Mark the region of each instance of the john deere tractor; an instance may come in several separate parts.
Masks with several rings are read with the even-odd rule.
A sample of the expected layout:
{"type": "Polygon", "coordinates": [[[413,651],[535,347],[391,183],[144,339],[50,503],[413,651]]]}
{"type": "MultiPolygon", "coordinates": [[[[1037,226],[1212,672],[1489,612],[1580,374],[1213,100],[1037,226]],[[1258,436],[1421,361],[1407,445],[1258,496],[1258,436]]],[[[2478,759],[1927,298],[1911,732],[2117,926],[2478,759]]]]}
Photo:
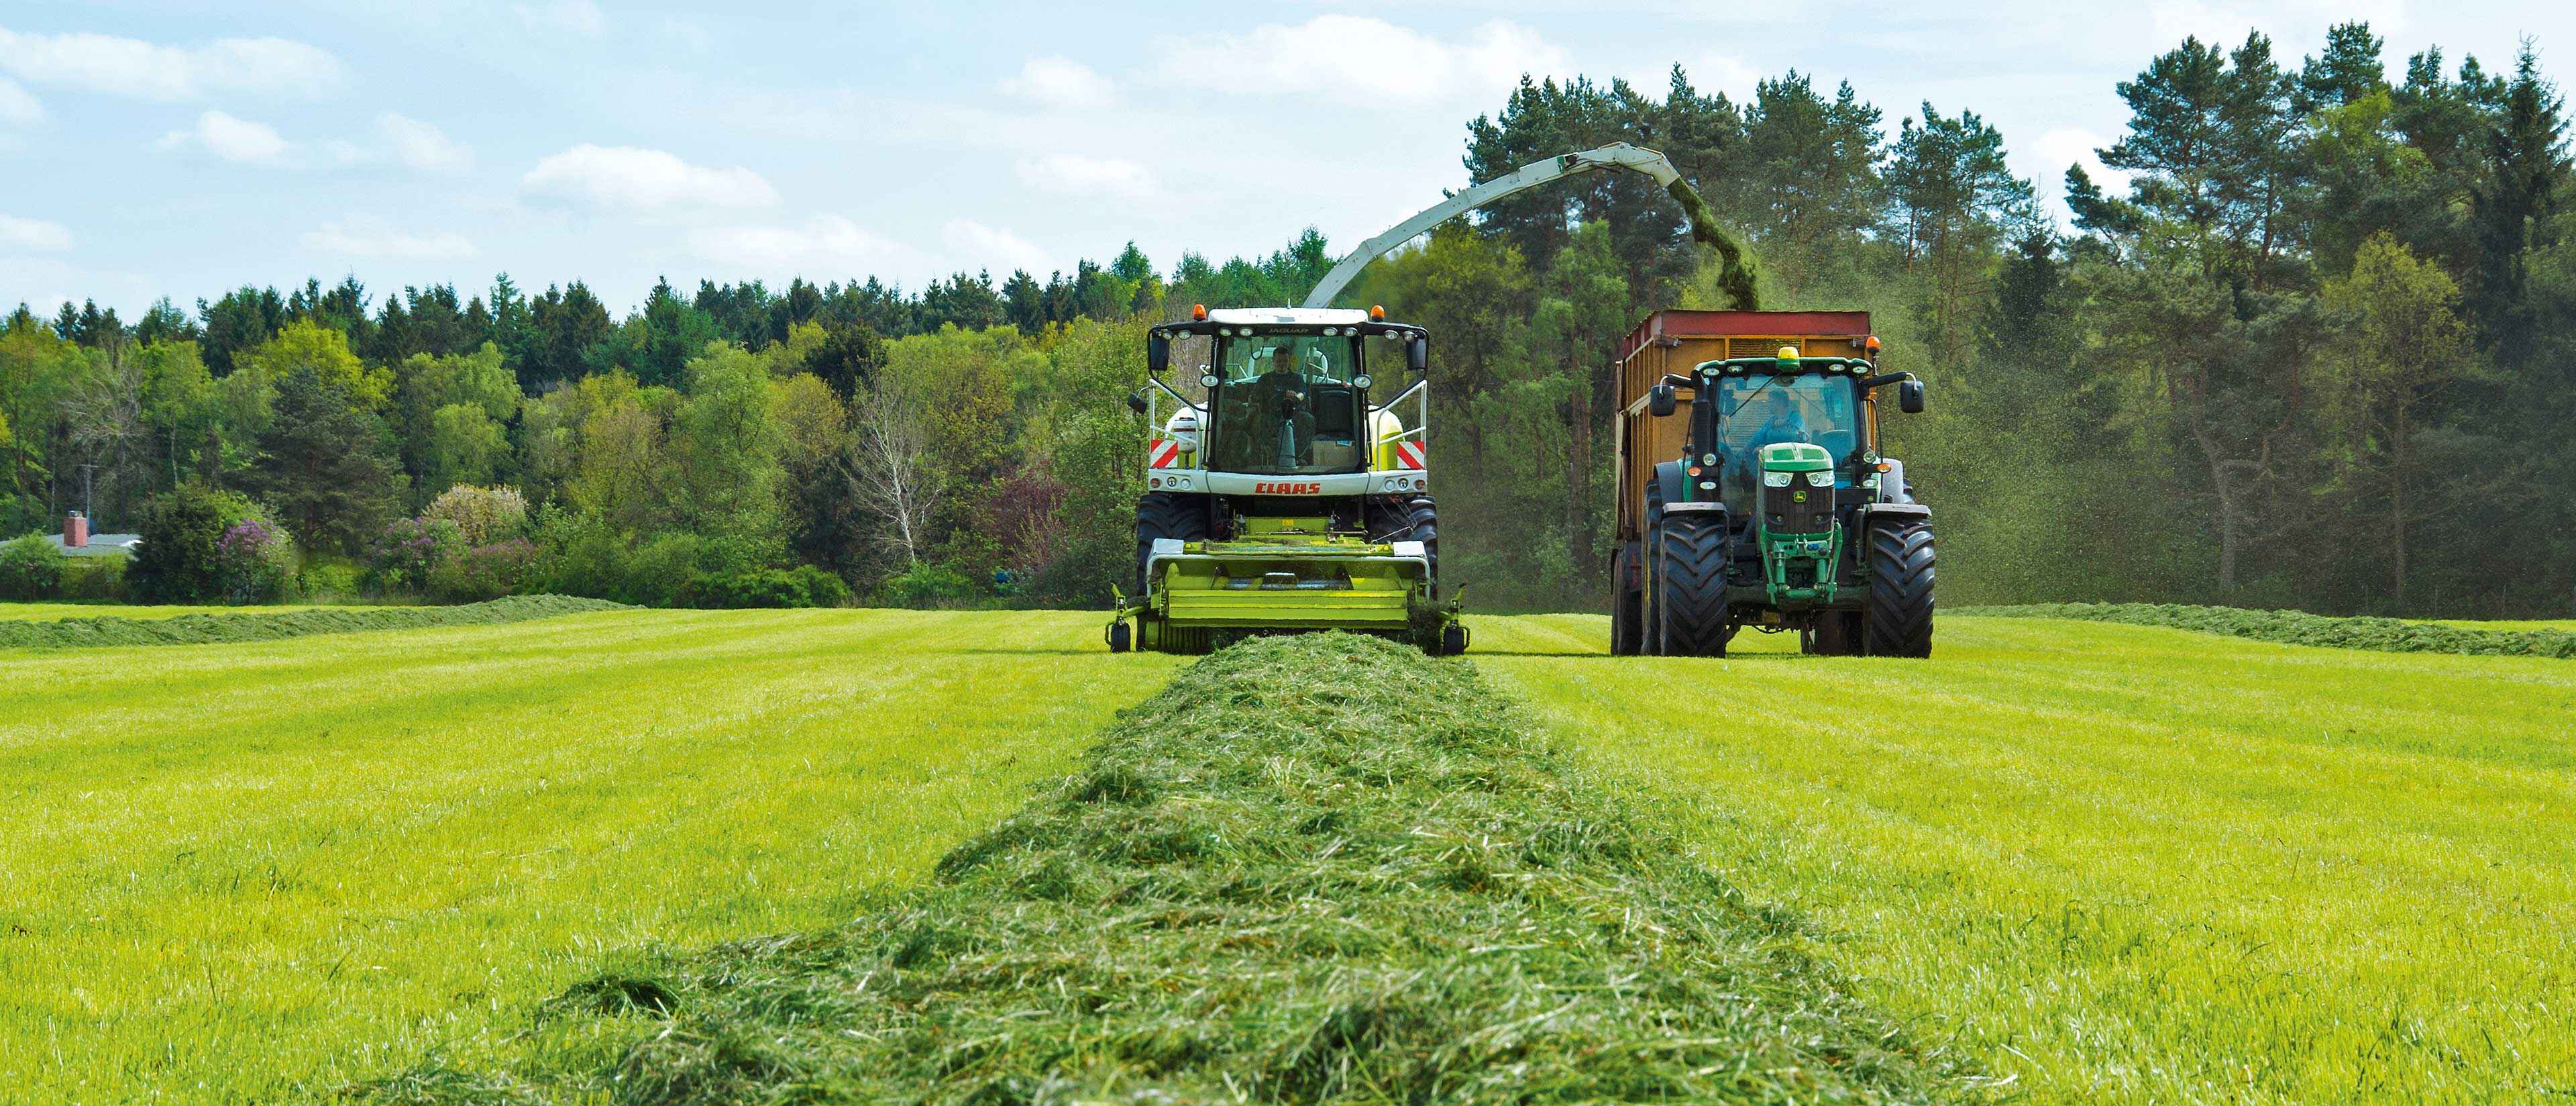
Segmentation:
{"type": "Polygon", "coordinates": [[[1823,654],[1924,657],[1930,654],[1933,619],[1933,537],[1929,508],[1914,499],[1900,463],[1879,453],[1876,430],[1877,392],[1893,386],[1902,412],[1920,412],[1924,405],[1924,386],[1909,373],[1880,374],[1874,366],[1876,339],[1869,338],[1868,357],[1802,356],[1798,345],[1783,345],[1771,356],[1712,359],[1652,384],[1638,413],[1668,425],[1684,389],[1690,394],[1679,455],[1656,459],[1642,490],[1641,545],[1622,548],[1613,632],[1614,652],[1719,657],[1742,628],[1800,633],[1804,651],[1823,654]]]}
{"type": "Polygon", "coordinates": [[[1190,321],[1157,325],[1147,337],[1148,387],[1129,401],[1148,421],[1146,491],[1136,509],[1137,556],[1131,590],[1121,586],[1108,638],[1112,651],[1205,652],[1236,636],[1268,632],[1339,629],[1404,638],[1437,655],[1464,651],[1468,641],[1455,594],[1442,598],[1438,573],[1436,510],[1427,483],[1427,334],[1419,327],[1384,321],[1383,311],[1296,308],[1208,311],[1199,307],[1190,321]],[[1197,399],[1165,382],[1176,340],[1210,352],[1196,372],[1197,399]]]}

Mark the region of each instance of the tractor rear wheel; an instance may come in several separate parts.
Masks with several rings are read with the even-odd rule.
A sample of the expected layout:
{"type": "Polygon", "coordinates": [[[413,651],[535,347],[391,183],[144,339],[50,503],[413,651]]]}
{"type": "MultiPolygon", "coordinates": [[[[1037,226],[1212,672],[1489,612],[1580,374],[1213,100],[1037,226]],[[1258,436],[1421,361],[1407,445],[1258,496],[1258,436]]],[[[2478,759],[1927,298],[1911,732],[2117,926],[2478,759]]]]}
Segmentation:
{"type": "Polygon", "coordinates": [[[1866,532],[1871,581],[1862,621],[1862,648],[1867,655],[1925,658],[1931,655],[1934,606],[1934,536],[1929,522],[1917,518],[1872,524],[1866,532]]]}
{"type": "Polygon", "coordinates": [[[1611,653],[1615,656],[1633,656],[1642,652],[1644,641],[1644,591],[1641,578],[1640,551],[1635,543],[1622,544],[1613,557],[1613,603],[1611,641],[1611,653]]]}
{"type": "Polygon", "coordinates": [[[1150,492],[1140,497],[1136,511],[1137,554],[1134,598],[1149,595],[1152,581],[1147,570],[1154,542],[1159,539],[1176,539],[1184,541],[1203,541],[1208,537],[1205,502],[1200,496],[1184,493],[1150,492]]]}
{"type": "Polygon", "coordinates": [[[1660,525],[1653,584],[1658,620],[1648,631],[1660,640],[1659,654],[1675,656],[1723,657],[1729,636],[1725,571],[1728,559],[1728,540],[1723,515],[1696,512],[1667,515],[1660,525]]]}

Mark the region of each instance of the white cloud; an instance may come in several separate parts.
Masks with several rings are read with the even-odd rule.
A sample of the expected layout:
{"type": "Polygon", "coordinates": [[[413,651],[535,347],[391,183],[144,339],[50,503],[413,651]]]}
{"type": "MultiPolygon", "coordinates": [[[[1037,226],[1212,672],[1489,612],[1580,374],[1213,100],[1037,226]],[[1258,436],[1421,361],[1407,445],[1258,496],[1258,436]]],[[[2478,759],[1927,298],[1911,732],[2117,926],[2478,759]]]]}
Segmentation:
{"type": "Polygon", "coordinates": [[[1004,79],[999,87],[1006,93],[1050,108],[1079,109],[1104,107],[1113,99],[1113,87],[1109,80],[1088,67],[1063,57],[1036,57],[1028,60],[1016,76],[1004,79]]]}
{"type": "Polygon", "coordinates": [[[2096,151],[2111,144],[2110,140],[2084,128],[2069,127],[2050,130],[2029,145],[2030,161],[2019,169],[2032,179],[2041,196],[2054,197],[2062,195],[2064,173],[2070,165],[2081,165],[2095,184],[2112,196],[2126,196],[2130,174],[2105,167],[2096,151]]]}
{"type": "Polygon", "coordinates": [[[1352,102],[1418,104],[1487,100],[1514,85],[1523,73],[1544,74],[1568,71],[1566,54],[1533,31],[1503,19],[1486,23],[1457,43],[1360,15],[1326,14],[1297,25],[1266,24],[1246,34],[1220,33],[1188,37],[1165,37],[1155,42],[1156,70],[1183,85],[1237,93],[1319,95],[1352,102]]]}
{"type": "Polygon", "coordinates": [[[376,132],[388,143],[395,160],[410,168],[440,172],[459,172],[472,168],[473,154],[469,147],[450,138],[437,126],[389,111],[380,114],[375,121],[376,132]]]}
{"type": "Polygon", "coordinates": [[[957,218],[948,222],[943,231],[943,241],[951,267],[962,272],[980,268],[1000,273],[1022,268],[1034,273],[1048,271],[1049,259],[1045,251],[1008,230],[989,226],[971,219],[957,218]]]}
{"type": "Polygon", "coordinates": [[[31,84],[62,87],[164,103],[197,100],[220,92],[243,92],[314,100],[336,93],[345,81],[345,68],[331,53],[306,44],[279,38],[223,39],[199,46],[168,46],[135,39],[90,33],[46,34],[13,32],[0,27],[0,68],[31,84]]]}
{"type": "Polygon", "coordinates": [[[38,101],[20,86],[5,77],[0,77],[0,124],[15,125],[30,125],[41,121],[44,117],[44,111],[38,101]]]}
{"type": "Polygon", "coordinates": [[[198,146],[225,160],[239,163],[272,165],[281,164],[293,146],[268,125],[238,118],[222,111],[202,112],[194,129],[168,132],[158,142],[164,150],[198,146]]]}
{"type": "Polygon", "coordinates": [[[746,167],[716,168],[693,165],[672,154],[658,150],[583,144],[545,158],[521,178],[522,187],[536,195],[608,209],[648,212],[681,207],[749,208],[773,205],[780,201],[778,193],[764,178],[746,167]]]}
{"type": "Polygon", "coordinates": [[[0,215],[0,248],[58,251],[71,249],[74,238],[68,228],[56,223],[42,220],[0,215]]]}
{"type": "Polygon", "coordinates": [[[594,38],[606,30],[608,23],[605,13],[591,0],[558,0],[553,3],[515,5],[515,13],[528,29],[538,31],[561,31],[594,38]]]}
{"type": "Polygon", "coordinates": [[[841,216],[821,215],[795,227],[770,225],[704,228],[691,232],[687,239],[691,251],[703,259],[739,271],[796,275],[837,275],[884,269],[906,252],[891,241],[841,216]]]}
{"type": "Polygon", "coordinates": [[[1059,154],[1040,158],[1022,159],[1014,166],[1023,183],[1039,190],[1070,195],[1101,195],[1125,199],[1141,199],[1155,195],[1159,188],[1150,171],[1135,162],[1111,158],[1098,158],[1076,154],[1059,154]]]}
{"type": "Polygon", "coordinates": [[[452,259],[472,256],[478,251],[471,241],[454,232],[415,234],[396,231],[376,224],[363,222],[356,225],[329,223],[300,237],[306,249],[339,257],[376,257],[412,260],[452,259]]]}

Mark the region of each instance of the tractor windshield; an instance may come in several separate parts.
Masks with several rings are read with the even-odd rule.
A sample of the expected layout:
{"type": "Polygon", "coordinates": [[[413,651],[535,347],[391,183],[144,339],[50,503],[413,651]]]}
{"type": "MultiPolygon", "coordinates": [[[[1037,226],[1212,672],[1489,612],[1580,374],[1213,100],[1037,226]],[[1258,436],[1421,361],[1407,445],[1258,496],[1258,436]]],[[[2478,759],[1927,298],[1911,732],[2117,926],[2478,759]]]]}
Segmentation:
{"type": "Polygon", "coordinates": [[[1722,418],[1718,433],[1724,483],[1723,495],[1730,503],[1751,501],[1760,447],[1789,441],[1821,445],[1837,460],[1837,483],[1849,484],[1850,474],[1843,462],[1859,449],[1861,419],[1855,384],[1848,376],[1820,374],[1756,375],[1721,377],[1716,396],[1722,418]]]}
{"type": "Polygon", "coordinates": [[[1366,458],[1359,435],[1364,398],[1351,382],[1360,373],[1357,337],[1304,334],[1249,334],[1220,337],[1214,369],[1221,382],[1209,401],[1214,420],[1208,467],[1217,471],[1272,475],[1308,475],[1360,471],[1366,458]]]}

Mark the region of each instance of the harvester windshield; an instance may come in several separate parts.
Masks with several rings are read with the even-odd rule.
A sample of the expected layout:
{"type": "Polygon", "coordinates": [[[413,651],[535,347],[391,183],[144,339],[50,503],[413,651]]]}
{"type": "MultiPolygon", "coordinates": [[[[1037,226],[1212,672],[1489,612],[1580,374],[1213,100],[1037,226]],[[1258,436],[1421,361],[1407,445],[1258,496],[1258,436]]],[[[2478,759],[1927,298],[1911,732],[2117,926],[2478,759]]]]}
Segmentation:
{"type": "Polygon", "coordinates": [[[1862,421],[1854,380],[1841,374],[1755,374],[1719,378],[1717,397],[1722,416],[1718,433],[1726,499],[1750,503],[1760,447],[1785,442],[1802,442],[1823,446],[1837,462],[1837,483],[1849,485],[1850,474],[1843,462],[1859,448],[1862,421]]]}
{"type": "Polygon", "coordinates": [[[1366,459],[1360,432],[1365,394],[1353,383],[1359,374],[1360,342],[1355,336],[1255,333],[1220,337],[1216,353],[1219,384],[1209,401],[1214,420],[1208,467],[1219,471],[1271,475],[1305,475],[1360,471],[1366,459]]]}

